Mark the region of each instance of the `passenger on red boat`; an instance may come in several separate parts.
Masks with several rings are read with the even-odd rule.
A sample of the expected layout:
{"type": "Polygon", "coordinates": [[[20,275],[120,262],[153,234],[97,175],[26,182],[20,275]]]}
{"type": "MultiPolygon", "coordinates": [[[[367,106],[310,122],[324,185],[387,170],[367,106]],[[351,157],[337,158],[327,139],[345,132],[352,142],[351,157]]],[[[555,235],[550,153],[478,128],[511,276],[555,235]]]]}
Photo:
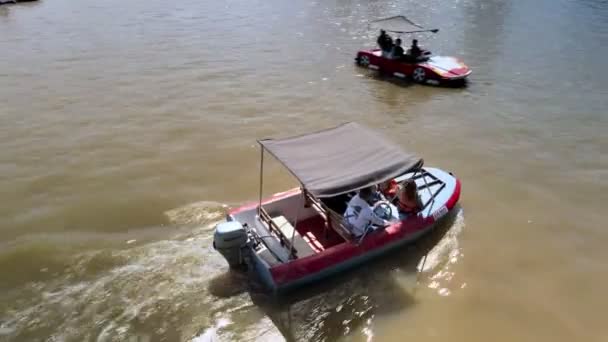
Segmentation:
{"type": "Polygon", "coordinates": [[[358,194],[353,197],[349,202],[346,210],[344,214],[344,218],[347,224],[346,226],[349,228],[354,236],[359,236],[365,233],[366,229],[371,226],[386,226],[389,222],[381,218],[374,213],[373,206],[375,202],[374,199],[377,195],[376,185],[359,190],[358,194]]]}
{"type": "Polygon", "coordinates": [[[404,51],[401,45],[401,39],[399,38],[397,38],[393,47],[392,46],[391,57],[393,59],[399,59],[397,60],[403,59],[404,55],[404,51]]]}
{"type": "Polygon", "coordinates": [[[389,55],[393,45],[393,41],[391,37],[387,34],[385,30],[381,30],[377,40],[378,45],[382,51],[382,56],[384,57],[388,57],[388,54],[389,55]]]}
{"type": "Polygon", "coordinates": [[[418,43],[417,39],[413,39],[412,42],[412,44],[408,52],[408,56],[409,55],[414,59],[416,59],[422,55],[422,51],[418,45],[418,43]]]}
{"type": "Polygon", "coordinates": [[[379,184],[379,188],[382,193],[387,200],[391,201],[396,198],[397,195],[399,190],[399,185],[397,181],[394,179],[390,180],[379,184]]]}
{"type": "Polygon", "coordinates": [[[417,189],[417,185],[413,179],[409,179],[404,182],[404,185],[398,196],[398,206],[400,211],[407,213],[416,213],[422,209],[422,205],[417,189]]]}

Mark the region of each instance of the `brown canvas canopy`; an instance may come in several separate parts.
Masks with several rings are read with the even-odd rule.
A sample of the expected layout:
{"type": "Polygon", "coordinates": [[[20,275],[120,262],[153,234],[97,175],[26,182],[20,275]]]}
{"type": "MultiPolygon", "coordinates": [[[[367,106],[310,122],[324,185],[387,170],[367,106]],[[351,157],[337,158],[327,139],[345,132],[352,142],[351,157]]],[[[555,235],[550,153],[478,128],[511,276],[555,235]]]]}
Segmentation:
{"type": "Polygon", "coordinates": [[[292,174],[301,182],[305,189],[318,198],[330,197],[356,190],[394,178],[422,166],[423,160],[406,152],[396,145],[386,140],[381,136],[370,130],[355,123],[347,123],[337,127],[309,134],[283,139],[269,139],[258,141],[262,146],[289,169],[292,174]]]}

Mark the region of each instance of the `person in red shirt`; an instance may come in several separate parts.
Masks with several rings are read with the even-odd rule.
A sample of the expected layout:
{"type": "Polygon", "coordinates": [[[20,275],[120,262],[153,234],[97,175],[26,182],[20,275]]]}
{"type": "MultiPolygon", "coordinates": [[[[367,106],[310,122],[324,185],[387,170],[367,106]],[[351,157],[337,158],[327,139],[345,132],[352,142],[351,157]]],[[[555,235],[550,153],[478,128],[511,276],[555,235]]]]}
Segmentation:
{"type": "Polygon", "coordinates": [[[396,198],[397,195],[399,190],[399,184],[393,179],[390,180],[385,182],[379,185],[379,189],[387,200],[392,201],[392,199],[396,198]]]}

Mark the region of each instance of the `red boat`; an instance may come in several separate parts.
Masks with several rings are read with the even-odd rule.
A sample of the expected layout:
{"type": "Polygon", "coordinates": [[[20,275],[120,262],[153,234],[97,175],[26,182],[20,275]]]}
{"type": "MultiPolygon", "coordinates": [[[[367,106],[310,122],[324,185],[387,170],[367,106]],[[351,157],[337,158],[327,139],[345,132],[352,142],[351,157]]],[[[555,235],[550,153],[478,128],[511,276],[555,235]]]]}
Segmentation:
{"type": "MultiPolygon", "coordinates": [[[[409,78],[418,83],[440,84],[462,82],[472,73],[471,69],[461,61],[455,57],[443,56],[433,56],[431,52],[423,49],[421,54],[417,56],[410,55],[408,51],[403,58],[395,59],[390,56],[390,53],[384,53],[379,49],[360,50],[355,59],[359,65],[401,78],[409,78]]],[[[439,29],[426,29],[412,22],[404,16],[397,16],[374,21],[371,26],[390,32],[399,34],[408,34],[426,32],[436,33],[439,29]]]]}
{"type": "Polygon", "coordinates": [[[378,134],[355,123],[346,124],[318,132],[289,138],[261,140],[260,201],[231,210],[226,221],[216,225],[213,247],[224,256],[231,268],[251,270],[271,291],[283,291],[306,284],[355,266],[414,240],[431,230],[440,219],[453,209],[460,197],[461,182],[450,173],[434,168],[424,168],[422,159],[404,151],[378,134]],[[355,236],[343,216],[347,203],[357,190],[388,181],[398,184],[411,179],[416,183],[421,208],[415,213],[403,213],[388,201],[379,201],[373,208],[389,208],[389,223],[383,227],[368,225],[364,234],[355,236]],[[268,152],[284,165],[301,183],[301,187],[277,194],[262,201],[264,152],[268,152]]]}

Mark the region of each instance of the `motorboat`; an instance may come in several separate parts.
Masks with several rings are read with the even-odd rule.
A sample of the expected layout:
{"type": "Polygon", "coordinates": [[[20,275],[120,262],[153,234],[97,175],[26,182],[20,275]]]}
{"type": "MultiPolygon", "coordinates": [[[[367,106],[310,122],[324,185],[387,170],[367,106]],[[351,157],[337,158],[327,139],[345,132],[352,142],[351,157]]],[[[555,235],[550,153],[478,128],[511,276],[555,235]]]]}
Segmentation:
{"type": "MultiPolygon", "coordinates": [[[[430,50],[421,50],[420,55],[412,56],[409,51],[401,58],[395,58],[385,53],[379,48],[358,50],[355,60],[358,65],[400,78],[406,78],[422,84],[454,84],[464,82],[473,71],[457,57],[433,55],[430,50]]],[[[439,29],[427,29],[400,15],[373,21],[369,26],[399,35],[402,35],[428,32],[437,33],[439,29]]]]}
{"type": "MultiPolygon", "coordinates": [[[[246,269],[271,291],[282,292],[317,281],[365,262],[414,241],[433,229],[435,225],[455,207],[460,197],[461,183],[452,173],[436,168],[424,167],[422,159],[406,151],[380,134],[362,125],[351,122],[320,131],[292,137],[258,140],[261,152],[260,169],[260,195],[257,201],[230,209],[226,220],[215,227],[213,246],[227,261],[231,269],[238,270],[246,269]],[[349,201],[359,190],[389,181],[396,185],[408,181],[415,182],[421,206],[415,213],[390,213],[385,226],[370,225],[363,235],[355,235],[343,216],[349,201]],[[264,179],[264,155],[270,155],[280,162],[300,183],[300,187],[262,198],[264,179]]],[[[374,208],[396,208],[386,200],[378,203],[374,208]]]]}

